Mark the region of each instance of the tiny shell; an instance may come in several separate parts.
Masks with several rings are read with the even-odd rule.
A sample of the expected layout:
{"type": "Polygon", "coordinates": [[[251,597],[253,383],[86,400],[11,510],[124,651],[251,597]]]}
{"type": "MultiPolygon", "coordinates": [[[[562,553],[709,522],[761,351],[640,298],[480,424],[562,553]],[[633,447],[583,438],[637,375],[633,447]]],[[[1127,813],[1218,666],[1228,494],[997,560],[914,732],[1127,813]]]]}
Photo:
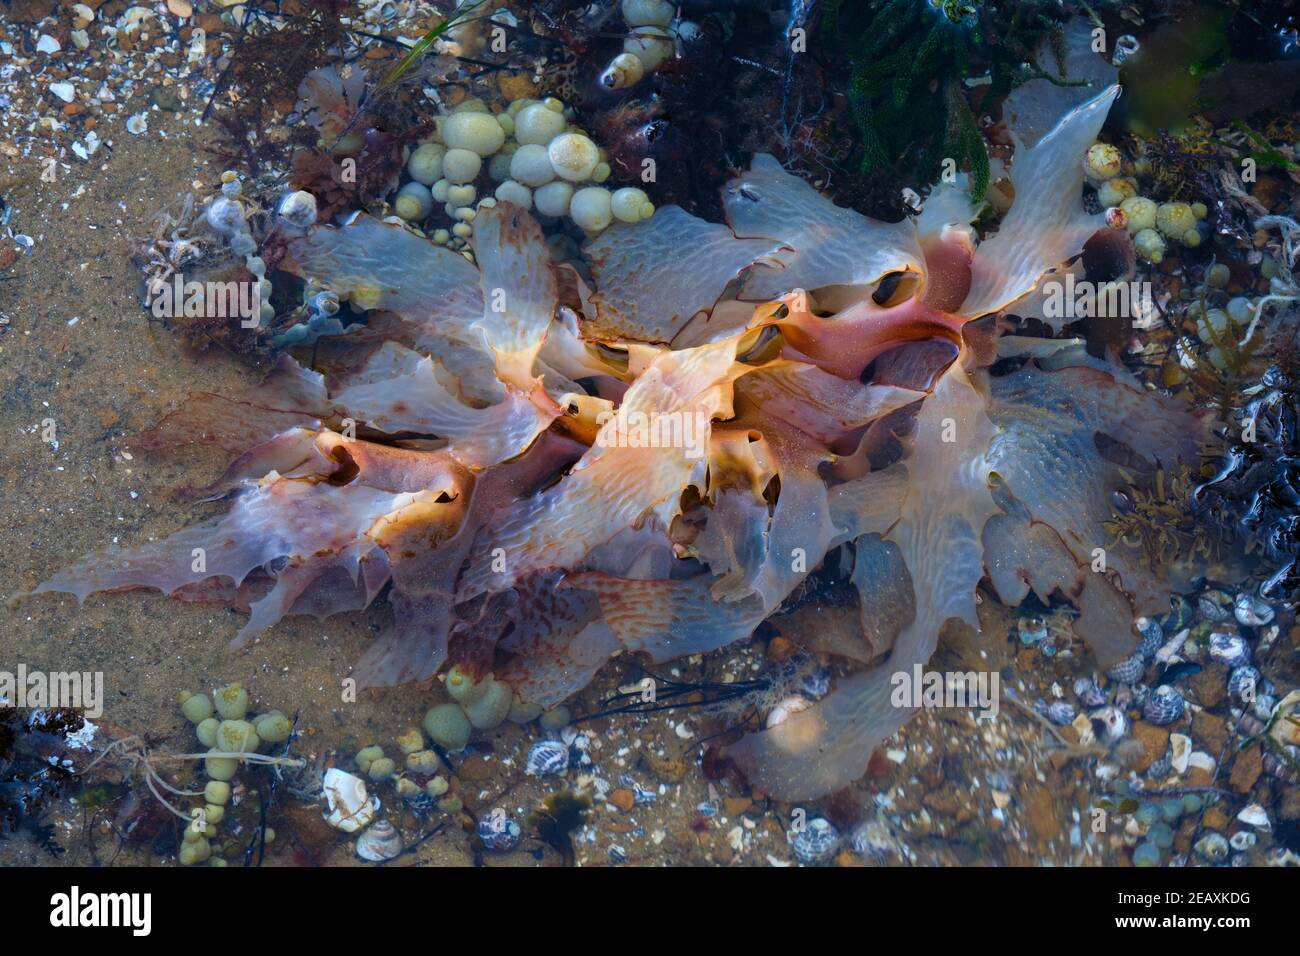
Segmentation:
{"type": "Polygon", "coordinates": [[[1192,750],[1192,740],[1185,735],[1175,733],[1170,736],[1171,758],[1173,769],[1180,774],[1184,773],[1187,769],[1192,750]]]}
{"type": "Polygon", "coordinates": [[[403,849],[403,841],[400,833],[389,821],[380,819],[361,834],[356,843],[356,854],[363,859],[374,862],[384,862],[400,855],[403,849]]]}
{"type": "Polygon", "coordinates": [[[1259,803],[1252,803],[1243,808],[1237,815],[1237,819],[1244,823],[1257,828],[1267,830],[1271,828],[1271,822],[1264,808],[1259,803]]]}
{"type": "Polygon", "coordinates": [[[1113,666],[1107,673],[1110,678],[1120,683],[1131,684],[1138,682],[1141,678],[1145,667],[1145,659],[1141,653],[1136,653],[1113,666]]]}
{"type": "Polygon", "coordinates": [[[1162,685],[1155,690],[1146,701],[1142,712],[1147,721],[1157,725],[1166,725],[1174,722],[1183,716],[1186,708],[1185,700],[1176,689],[1168,685],[1162,685]]]}
{"type": "Polygon", "coordinates": [[[499,852],[506,852],[517,846],[521,839],[522,833],[520,825],[503,810],[498,807],[480,818],[477,825],[477,834],[487,850],[499,852]]]}
{"type": "Polygon", "coordinates": [[[375,817],[379,805],[378,798],[368,797],[365,783],[361,778],[336,768],[332,768],[326,772],[323,782],[323,794],[330,810],[324,817],[331,826],[349,833],[357,832],[369,824],[375,817]]]}
{"type": "Polygon", "coordinates": [[[1237,666],[1231,672],[1229,677],[1228,688],[1231,695],[1235,698],[1242,701],[1251,700],[1255,698],[1260,678],[1260,672],[1252,666],[1237,666]]]}
{"type": "Polygon", "coordinates": [[[1119,707],[1109,706],[1093,712],[1090,716],[1093,725],[1100,723],[1104,740],[1110,744],[1116,743],[1128,733],[1129,727],[1129,721],[1127,715],[1119,707]]]}
{"type": "Polygon", "coordinates": [[[1065,701],[1054,701],[1046,707],[1046,717],[1054,724],[1058,726],[1065,726],[1071,724],[1077,715],[1077,711],[1073,705],[1065,701]]]}
{"type": "Polygon", "coordinates": [[[793,836],[792,846],[795,857],[801,864],[813,866],[828,861],[834,853],[840,842],[840,835],[834,826],[824,818],[817,817],[807,820],[806,825],[793,836]]]}
{"type": "Polygon", "coordinates": [[[1222,835],[1215,833],[1210,833],[1197,841],[1194,848],[1197,854],[1209,862],[1217,862],[1226,858],[1228,854],[1228,844],[1222,835]]]}
{"type": "Polygon", "coordinates": [[[127,131],[133,135],[140,135],[148,131],[147,116],[143,113],[137,113],[128,118],[125,124],[127,131]]]}
{"type": "Polygon", "coordinates": [[[1243,830],[1233,834],[1229,841],[1232,848],[1239,851],[1243,851],[1248,849],[1256,844],[1257,840],[1255,833],[1243,830]]]}
{"type": "Polygon", "coordinates": [[[1270,623],[1274,617],[1274,611],[1269,605],[1246,591],[1238,595],[1234,603],[1233,613],[1239,623],[1245,626],[1264,626],[1270,623]]]}
{"type": "Polygon", "coordinates": [[[531,748],[526,761],[525,774],[539,776],[564,773],[568,769],[569,759],[569,750],[562,742],[554,740],[544,740],[538,742],[531,748]]]}
{"type": "Polygon", "coordinates": [[[1080,702],[1084,707],[1093,708],[1104,706],[1107,700],[1107,695],[1098,685],[1095,679],[1088,676],[1075,681],[1073,689],[1080,702]]]}
{"type": "Polygon", "coordinates": [[[777,726],[795,714],[808,710],[812,706],[812,702],[800,695],[793,695],[780,700],[768,714],[765,725],[769,729],[777,726]]]}
{"type": "Polygon", "coordinates": [[[1224,632],[1216,632],[1209,636],[1208,648],[1210,657],[1214,660],[1232,667],[1236,667],[1250,663],[1251,656],[1250,647],[1244,638],[1236,634],[1224,632]]]}

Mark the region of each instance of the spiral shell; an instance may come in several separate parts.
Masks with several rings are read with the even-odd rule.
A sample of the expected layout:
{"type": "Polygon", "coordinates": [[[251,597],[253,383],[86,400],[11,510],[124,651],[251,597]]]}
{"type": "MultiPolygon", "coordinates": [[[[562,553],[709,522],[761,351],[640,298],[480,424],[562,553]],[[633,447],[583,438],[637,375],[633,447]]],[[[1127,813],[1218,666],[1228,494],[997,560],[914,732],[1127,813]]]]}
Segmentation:
{"type": "Polygon", "coordinates": [[[792,847],[796,859],[803,865],[815,866],[827,861],[832,857],[840,842],[840,835],[835,827],[827,820],[820,817],[808,819],[806,825],[793,836],[792,847]]]}
{"type": "Polygon", "coordinates": [[[1142,636],[1137,652],[1141,654],[1145,659],[1150,660],[1162,646],[1164,641],[1164,631],[1158,619],[1144,618],[1139,621],[1139,629],[1142,636]]]}
{"type": "Polygon", "coordinates": [[[565,773],[569,764],[569,749],[559,740],[542,740],[533,745],[526,760],[525,773],[529,775],[540,776],[565,773]]]}
{"type": "Polygon", "coordinates": [[[1253,700],[1256,694],[1260,679],[1260,673],[1255,667],[1243,664],[1233,668],[1229,676],[1228,687],[1229,692],[1235,699],[1243,701],[1253,700]]]}
{"type": "Polygon", "coordinates": [[[403,841],[400,833],[389,821],[382,819],[377,821],[360,835],[356,844],[356,853],[360,858],[373,862],[385,862],[399,856],[403,849],[403,841]]]}
{"type": "Polygon", "coordinates": [[[1145,669],[1145,661],[1142,653],[1137,653],[1116,664],[1107,672],[1107,676],[1120,683],[1133,684],[1140,680],[1145,669]]]}
{"type": "Polygon", "coordinates": [[[1172,723],[1182,717],[1186,708],[1185,700],[1176,689],[1168,685],[1163,685],[1155,690],[1146,701],[1143,710],[1143,715],[1148,722],[1158,725],[1166,725],[1172,723]]]}
{"type": "Polygon", "coordinates": [[[1272,622],[1274,615],[1273,607],[1248,592],[1244,592],[1238,595],[1234,603],[1233,612],[1237,621],[1244,626],[1265,626],[1272,622]]]}

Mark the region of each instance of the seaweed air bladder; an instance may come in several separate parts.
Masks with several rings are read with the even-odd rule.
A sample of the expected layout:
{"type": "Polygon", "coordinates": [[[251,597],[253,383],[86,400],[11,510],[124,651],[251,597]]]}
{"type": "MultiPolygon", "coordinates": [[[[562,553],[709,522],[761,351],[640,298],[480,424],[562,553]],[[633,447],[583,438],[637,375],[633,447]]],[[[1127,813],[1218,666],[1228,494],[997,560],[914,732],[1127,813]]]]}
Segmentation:
{"type": "Polygon", "coordinates": [[[225,474],[198,494],[227,496],[229,511],[154,543],[96,553],[57,573],[35,590],[76,594],[149,587],[180,598],[223,600],[249,613],[235,643],[247,642],[288,614],[327,615],[367,607],[387,586],[396,624],[373,642],[354,673],[372,687],[429,679],[446,665],[508,682],[520,702],[549,708],[581,689],[610,657],[624,651],[662,662],[747,640],[834,551],[859,597],[863,629],[893,606],[882,652],[849,654],[825,699],[729,747],[728,755],[762,791],[790,800],[829,793],[862,775],[873,750],[914,712],[890,704],[890,676],[927,662],[953,619],[978,628],[976,586],[986,579],[1003,603],[1061,595],[1079,610],[1073,626],[1104,669],[1132,653],[1135,616],[1165,610],[1169,587],[1198,569],[1153,567],[1143,554],[1106,534],[1110,493],[1142,470],[1195,461],[1203,416],[1061,341],[1041,340],[1031,356],[991,318],[1028,298],[1106,223],[1082,205],[1084,158],[1120,89],[1111,86],[1071,110],[1031,147],[1019,145],[1009,168],[1015,200],[989,237],[976,241],[976,207],[962,181],[933,188],[918,216],[890,225],[839,207],[766,154],[723,190],[727,223],[707,222],[667,205],[640,223],[616,222],[584,245],[590,276],[553,262],[535,219],[507,201],[478,210],[469,257],[359,212],[337,223],[285,223],[289,269],[368,314],[364,334],[340,338],[345,362],[327,377],[283,355],[263,382],[244,395],[191,397],[135,442],[142,449],[212,442],[235,456],[225,474]]]}

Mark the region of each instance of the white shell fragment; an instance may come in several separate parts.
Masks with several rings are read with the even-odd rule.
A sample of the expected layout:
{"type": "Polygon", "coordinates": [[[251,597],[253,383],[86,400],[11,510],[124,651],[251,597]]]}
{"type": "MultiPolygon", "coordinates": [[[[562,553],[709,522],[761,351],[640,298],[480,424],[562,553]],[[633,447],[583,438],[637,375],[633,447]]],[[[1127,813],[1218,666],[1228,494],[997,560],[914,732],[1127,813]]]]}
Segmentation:
{"type": "Polygon", "coordinates": [[[328,805],[328,812],[324,817],[331,826],[348,833],[358,832],[373,821],[380,805],[377,798],[368,796],[364,779],[332,767],[324,776],[322,791],[328,805]]]}

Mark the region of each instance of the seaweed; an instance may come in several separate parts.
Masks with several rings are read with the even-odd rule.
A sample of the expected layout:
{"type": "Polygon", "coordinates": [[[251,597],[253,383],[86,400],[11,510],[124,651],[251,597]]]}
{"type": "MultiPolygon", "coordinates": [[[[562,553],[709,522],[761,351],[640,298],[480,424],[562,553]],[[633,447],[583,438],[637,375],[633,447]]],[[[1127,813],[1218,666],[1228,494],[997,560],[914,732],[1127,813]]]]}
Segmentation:
{"type": "Polygon", "coordinates": [[[1035,50],[1046,39],[1062,63],[1064,38],[1060,5],[1039,0],[1012,5],[1009,13],[993,3],[964,3],[957,0],[929,3],[912,0],[869,0],[863,4],[833,0],[825,5],[821,18],[822,39],[850,66],[847,92],[859,138],[857,161],[860,172],[903,171],[915,181],[933,181],[946,158],[971,171],[973,199],[982,200],[989,181],[989,156],[966,89],[970,77],[987,70],[988,82],[981,102],[991,104],[1024,80],[1040,77],[1067,84],[1065,76],[1054,76],[1035,63],[1035,50]]]}

